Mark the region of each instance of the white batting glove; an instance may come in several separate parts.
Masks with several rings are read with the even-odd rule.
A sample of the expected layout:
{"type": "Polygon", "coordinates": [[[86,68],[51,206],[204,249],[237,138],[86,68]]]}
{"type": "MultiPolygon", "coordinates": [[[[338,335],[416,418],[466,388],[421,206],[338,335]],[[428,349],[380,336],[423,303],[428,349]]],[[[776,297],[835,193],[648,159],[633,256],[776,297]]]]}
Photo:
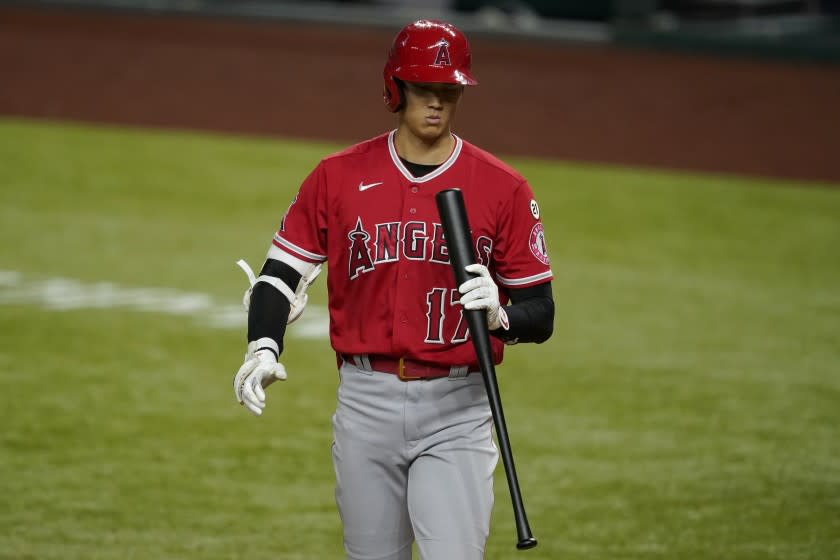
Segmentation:
{"type": "Polygon", "coordinates": [[[261,415],[265,405],[265,389],[277,380],[286,380],[287,376],[284,366],[278,362],[273,351],[263,348],[268,345],[263,341],[271,341],[273,347],[277,345],[270,339],[262,339],[258,341],[249,342],[248,351],[245,356],[245,361],[236,374],[233,381],[234,390],[237,401],[257,416],[261,415]],[[263,349],[257,350],[261,345],[263,349]]]}
{"type": "Polygon", "coordinates": [[[463,283],[459,287],[459,291],[462,295],[460,302],[467,310],[483,309],[487,311],[488,326],[491,331],[501,328],[508,330],[509,326],[506,312],[500,304],[498,287],[492,278],[486,266],[479,264],[472,264],[465,267],[465,271],[480,275],[463,283]]]}

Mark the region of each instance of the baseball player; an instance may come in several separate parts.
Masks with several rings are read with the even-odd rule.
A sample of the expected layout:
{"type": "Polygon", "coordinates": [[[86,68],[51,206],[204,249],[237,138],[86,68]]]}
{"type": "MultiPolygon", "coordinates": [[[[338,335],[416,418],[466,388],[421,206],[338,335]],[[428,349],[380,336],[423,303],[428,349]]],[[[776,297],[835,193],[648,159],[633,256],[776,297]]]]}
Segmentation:
{"type": "Polygon", "coordinates": [[[471,72],[471,54],[465,35],[448,23],[420,19],[397,33],[384,68],[384,102],[397,116],[397,128],[323,159],[303,182],[275,234],[259,277],[249,290],[248,345],[245,361],[233,379],[237,401],[258,416],[266,405],[265,387],[287,376],[280,359],[286,325],[300,315],[306,303],[306,290],[327,262],[331,344],[336,353],[340,379],[333,429],[332,456],[337,480],[336,499],[343,526],[347,559],[410,559],[414,541],[423,559],[482,559],[493,505],[493,472],[499,457],[491,436],[491,412],[462,310],[486,309],[495,363],[501,363],[505,343],[542,342],[551,336],[554,312],[549,264],[539,207],[526,180],[511,167],[452,133],[453,120],[465,86],[478,85],[471,72]],[[476,277],[456,287],[435,202],[435,193],[454,186],[462,190],[469,216],[477,264],[466,267],[476,277]]]}

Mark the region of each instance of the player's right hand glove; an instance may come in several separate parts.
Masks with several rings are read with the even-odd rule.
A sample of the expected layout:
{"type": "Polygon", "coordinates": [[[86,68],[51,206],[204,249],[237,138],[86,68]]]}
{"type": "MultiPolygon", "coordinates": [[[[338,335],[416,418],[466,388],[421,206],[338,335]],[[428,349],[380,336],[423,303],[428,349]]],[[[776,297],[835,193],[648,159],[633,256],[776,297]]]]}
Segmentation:
{"type": "Polygon", "coordinates": [[[479,275],[459,285],[459,291],[462,295],[460,302],[466,310],[484,309],[487,313],[487,319],[489,330],[495,330],[501,328],[508,330],[509,326],[507,314],[500,304],[498,287],[492,278],[486,266],[477,263],[465,266],[465,271],[479,275]]]}
{"type": "Polygon", "coordinates": [[[264,389],[278,380],[285,380],[287,376],[284,366],[278,361],[274,352],[267,348],[258,349],[258,341],[251,341],[248,346],[248,351],[245,356],[245,361],[236,374],[233,381],[234,390],[237,401],[257,416],[261,415],[265,405],[265,394],[264,389]]]}

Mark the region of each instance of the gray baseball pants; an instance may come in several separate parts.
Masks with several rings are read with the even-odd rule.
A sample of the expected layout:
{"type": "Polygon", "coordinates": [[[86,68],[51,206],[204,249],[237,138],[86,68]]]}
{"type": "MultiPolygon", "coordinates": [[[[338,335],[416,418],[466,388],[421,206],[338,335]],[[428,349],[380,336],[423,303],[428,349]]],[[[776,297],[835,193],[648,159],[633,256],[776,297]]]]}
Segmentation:
{"type": "Polygon", "coordinates": [[[332,450],[336,479],[336,499],[344,530],[344,543],[348,560],[410,560],[414,541],[423,560],[479,560],[483,558],[493,504],[493,472],[498,460],[498,453],[491,435],[492,420],[482,376],[476,373],[460,378],[403,381],[393,374],[365,371],[346,361],[341,367],[337,407],[333,419],[334,440],[332,450]]]}

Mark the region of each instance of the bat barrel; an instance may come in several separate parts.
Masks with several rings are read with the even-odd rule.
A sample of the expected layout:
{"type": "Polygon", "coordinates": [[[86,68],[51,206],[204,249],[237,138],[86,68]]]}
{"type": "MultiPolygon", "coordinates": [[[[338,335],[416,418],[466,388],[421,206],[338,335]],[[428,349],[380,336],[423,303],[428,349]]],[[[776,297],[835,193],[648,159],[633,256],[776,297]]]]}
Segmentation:
{"type": "Polygon", "coordinates": [[[448,253],[454,274],[458,285],[476,276],[465,271],[465,266],[476,263],[471,241],[470,229],[462,194],[459,189],[446,189],[436,194],[436,199],[444,233],[448,253]]]}

